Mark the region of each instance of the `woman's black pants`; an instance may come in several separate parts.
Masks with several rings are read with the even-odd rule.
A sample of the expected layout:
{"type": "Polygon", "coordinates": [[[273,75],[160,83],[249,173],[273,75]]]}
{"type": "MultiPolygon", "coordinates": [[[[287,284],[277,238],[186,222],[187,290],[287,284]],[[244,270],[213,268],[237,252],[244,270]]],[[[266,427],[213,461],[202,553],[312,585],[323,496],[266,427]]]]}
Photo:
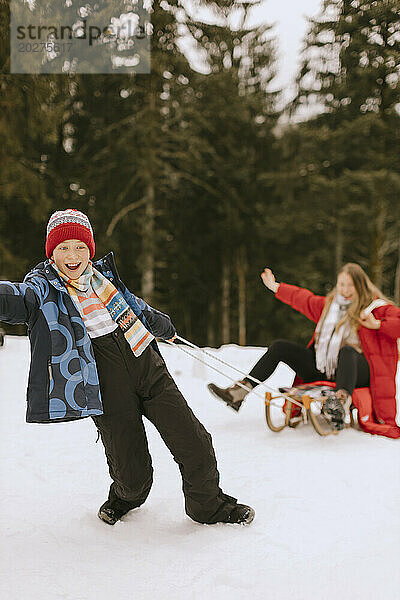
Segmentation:
{"type": "Polygon", "coordinates": [[[153,423],[178,464],[182,477],[186,512],[193,520],[203,523],[214,523],[226,519],[237,502],[235,498],[224,494],[219,486],[219,476],[211,436],[193,414],[169,373],[161,356],[150,346],[139,357],[135,357],[120,328],[113,332],[92,341],[102,396],[104,414],[93,418],[98,429],[104,446],[112,482],[108,499],[118,499],[129,509],[140,506],[147,499],[152,483],[153,469],[143,422],[143,416],[153,423]]]}
{"type": "MultiPolygon", "coordinates": [[[[300,344],[286,340],[276,340],[270,346],[267,351],[258,361],[249,374],[251,376],[262,381],[270,377],[280,362],[287,364],[304,382],[327,380],[326,374],[319,371],[316,367],[316,361],[314,347],[306,348],[300,344]]],[[[344,389],[351,395],[355,387],[368,387],[370,379],[369,366],[365,356],[350,346],[343,346],[339,352],[337,366],[334,379],[336,383],[336,389],[344,389]]],[[[257,384],[248,379],[246,379],[254,388],[257,384]]]]}

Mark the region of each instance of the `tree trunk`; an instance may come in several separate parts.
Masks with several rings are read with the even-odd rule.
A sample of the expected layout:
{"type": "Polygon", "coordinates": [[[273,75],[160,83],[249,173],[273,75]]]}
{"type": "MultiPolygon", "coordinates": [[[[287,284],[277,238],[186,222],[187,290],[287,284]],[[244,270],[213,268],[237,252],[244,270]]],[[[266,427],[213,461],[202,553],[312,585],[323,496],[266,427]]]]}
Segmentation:
{"type": "Polygon", "coordinates": [[[208,314],[207,333],[207,343],[208,347],[215,347],[216,345],[216,305],[215,300],[211,300],[209,304],[208,314]]]}
{"type": "Polygon", "coordinates": [[[190,310],[191,309],[186,306],[183,310],[183,315],[185,334],[186,339],[190,340],[192,337],[192,322],[190,310]]]}
{"type": "Polygon", "coordinates": [[[154,237],[155,227],[155,194],[153,182],[151,180],[147,187],[146,201],[142,229],[142,266],[142,280],[141,284],[143,298],[151,305],[154,299],[154,276],[155,254],[155,241],[154,237]]]}
{"type": "Polygon", "coordinates": [[[387,203],[384,199],[377,203],[377,212],[376,216],[374,237],[372,246],[371,267],[371,276],[372,280],[377,287],[382,287],[383,279],[384,260],[386,244],[385,243],[385,227],[387,215],[387,203]]]}
{"type": "Polygon", "coordinates": [[[245,247],[241,246],[239,249],[237,257],[237,266],[238,288],[238,323],[239,345],[246,346],[246,283],[247,263],[247,259],[245,247]]]}
{"type": "Polygon", "coordinates": [[[155,240],[155,183],[156,163],[155,159],[158,140],[157,133],[158,116],[156,108],[156,97],[157,83],[153,72],[148,78],[149,92],[147,98],[148,102],[148,106],[143,115],[144,122],[149,125],[148,129],[147,138],[144,142],[143,152],[146,157],[147,165],[143,170],[143,181],[145,188],[145,192],[144,196],[146,197],[142,228],[142,294],[145,300],[151,305],[154,300],[155,285],[154,281],[156,245],[155,240]]]}
{"type": "Polygon", "coordinates": [[[230,267],[229,256],[225,254],[224,260],[222,276],[222,303],[221,301],[222,317],[221,321],[222,323],[222,344],[228,344],[230,341],[230,267]]]}

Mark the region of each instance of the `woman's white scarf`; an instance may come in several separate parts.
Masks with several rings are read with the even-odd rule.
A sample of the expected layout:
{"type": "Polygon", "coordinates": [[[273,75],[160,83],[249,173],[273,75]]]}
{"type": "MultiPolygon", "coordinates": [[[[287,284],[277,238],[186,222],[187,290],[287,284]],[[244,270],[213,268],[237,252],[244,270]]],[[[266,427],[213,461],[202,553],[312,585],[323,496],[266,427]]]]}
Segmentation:
{"type": "Polygon", "coordinates": [[[343,338],[347,336],[350,332],[350,324],[347,319],[336,332],[336,327],[340,320],[344,317],[352,300],[347,300],[339,294],[336,294],[324,319],[318,322],[316,330],[316,366],[319,371],[325,373],[329,379],[333,378],[337,365],[338,354],[341,347],[343,338]]]}

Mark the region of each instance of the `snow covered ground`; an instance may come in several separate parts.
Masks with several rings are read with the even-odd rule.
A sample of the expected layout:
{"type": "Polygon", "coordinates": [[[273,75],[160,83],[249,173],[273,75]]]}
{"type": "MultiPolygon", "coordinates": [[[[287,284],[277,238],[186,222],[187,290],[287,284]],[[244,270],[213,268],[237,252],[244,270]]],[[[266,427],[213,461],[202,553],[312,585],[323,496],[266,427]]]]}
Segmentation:
{"type": "MultiPolygon", "coordinates": [[[[238,415],[214,398],[205,390],[207,381],[227,384],[227,380],[185,355],[179,348],[161,345],[169,369],[195,413],[213,435],[224,490],[256,508],[256,520],[248,527],[221,524],[210,526],[193,523],[184,513],[179,470],[152,425],[146,424],[155,470],[155,483],[147,503],[110,528],[95,516],[99,505],[104,501],[110,482],[101,444],[95,444],[96,430],[90,419],[74,423],[47,425],[25,425],[25,393],[30,349],[26,338],[8,337],[0,356],[1,405],[0,436],[1,511],[0,594],[6,600],[110,600],[201,600],[211,598],[218,600],[337,600],[399,599],[400,582],[400,442],[350,430],[322,439],[309,425],[275,434],[266,428],[262,399],[250,396],[238,415]]],[[[216,353],[225,360],[247,369],[261,354],[263,349],[226,346],[216,353]]],[[[291,384],[290,370],[280,366],[270,383],[285,385],[291,384]]]]}

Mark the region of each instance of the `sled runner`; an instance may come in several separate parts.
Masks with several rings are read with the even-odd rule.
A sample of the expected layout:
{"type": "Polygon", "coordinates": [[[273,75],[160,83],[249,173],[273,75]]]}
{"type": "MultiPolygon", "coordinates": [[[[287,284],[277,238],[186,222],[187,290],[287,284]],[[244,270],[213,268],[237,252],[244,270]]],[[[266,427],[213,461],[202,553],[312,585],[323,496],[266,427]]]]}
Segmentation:
{"type": "MultiPolygon", "coordinates": [[[[279,388],[280,394],[273,395],[270,391],[265,393],[265,408],[267,425],[272,431],[277,432],[283,430],[287,426],[294,428],[300,424],[310,422],[319,435],[324,436],[332,434],[338,434],[338,430],[330,419],[324,412],[324,404],[325,400],[335,387],[334,382],[324,381],[317,381],[292,387],[279,388]],[[276,405],[281,399],[281,407],[276,405]]],[[[350,408],[350,422],[345,425],[358,428],[353,413],[357,408],[353,403],[350,408]]],[[[357,394],[357,390],[354,390],[353,397],[357,394]]]]}

